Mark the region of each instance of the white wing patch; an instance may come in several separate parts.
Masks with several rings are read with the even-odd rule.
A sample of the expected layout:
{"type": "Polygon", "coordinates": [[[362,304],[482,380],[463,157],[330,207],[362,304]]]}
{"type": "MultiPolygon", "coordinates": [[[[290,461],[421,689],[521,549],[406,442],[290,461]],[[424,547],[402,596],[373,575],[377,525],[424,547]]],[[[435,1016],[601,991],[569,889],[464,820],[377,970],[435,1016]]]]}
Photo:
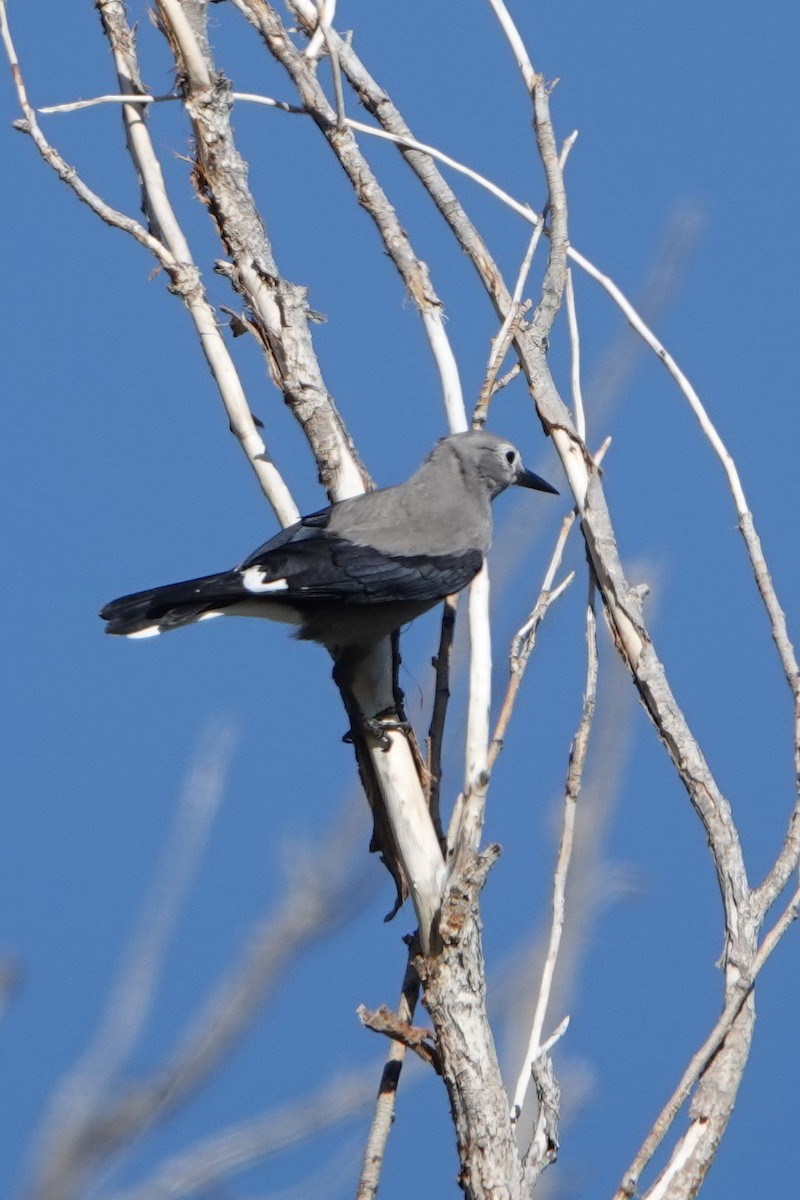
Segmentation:
{"type": "Polygon", "coordinates": [[[254,594],[265,594],[281,592],[289,589],[285,578],[266,580],[264,570],[256,565],[245,570],[242,576],[242,583],[245,589],[254,594]]]}
{"type": "Polygon", "coordinates": [[[162,632],[158,625],[152,625],[125,635],[128,639],[139,639],[156,636],[162,632]]]}

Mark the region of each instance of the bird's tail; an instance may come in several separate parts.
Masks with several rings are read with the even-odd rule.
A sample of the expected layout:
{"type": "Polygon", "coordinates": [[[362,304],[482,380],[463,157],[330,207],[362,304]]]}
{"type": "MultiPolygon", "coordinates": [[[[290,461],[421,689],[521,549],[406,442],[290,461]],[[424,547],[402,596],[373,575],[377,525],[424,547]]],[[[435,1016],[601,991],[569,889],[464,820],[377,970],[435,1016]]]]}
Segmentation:
{"type": "Polygon", "coordinates": [[[106,633],[134,637],[147,637],[212,616],[221,615],[224,610],[242,599],[241,575],[234,571],[177,583],[124,596],[114,600],[101,609],[99,616],[107,622],[106,633]]]}

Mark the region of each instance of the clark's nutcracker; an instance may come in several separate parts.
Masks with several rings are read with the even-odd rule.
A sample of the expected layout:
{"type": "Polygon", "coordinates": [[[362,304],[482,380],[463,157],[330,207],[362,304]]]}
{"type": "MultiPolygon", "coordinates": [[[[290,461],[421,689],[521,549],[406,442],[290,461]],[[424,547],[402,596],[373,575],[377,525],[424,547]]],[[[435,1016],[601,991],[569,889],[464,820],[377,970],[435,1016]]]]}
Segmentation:
{"type": "Polygon", "coordinates": [[[512,484],[558,494],[548,482],[524,468],[519,452],[508,441],[487,432],[467,432],[442,438],[409,482],[348,499],[305,517],[267,542],[232,570],[125,596],[109,603],[99,612],[110,633],[139,639],[219,615],[259,616],[299,626],[297,636],[323,644],[337,662],[367,654],[379,641],[468,584],[478,572],[490,544],[492,527],[490,501],[512,484]]]}

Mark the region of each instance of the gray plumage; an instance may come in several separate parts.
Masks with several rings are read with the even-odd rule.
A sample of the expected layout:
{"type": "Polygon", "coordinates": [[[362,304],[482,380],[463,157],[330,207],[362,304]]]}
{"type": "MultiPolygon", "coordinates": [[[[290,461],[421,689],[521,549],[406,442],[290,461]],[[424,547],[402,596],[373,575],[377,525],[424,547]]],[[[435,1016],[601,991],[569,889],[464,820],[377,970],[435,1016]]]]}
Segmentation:
{"type": "Polygon", "coordinates": [[[337,659],[352,649],[366,650],[452,593],[460,591],[475,577],[491,542],[491,501],[512,484],[555,493],[555,488],[525,469],[514,445],[488,432],[468,432],[443,438],[408,482],[346,500],[306,517],[259,548],[235,570],[137,593],[111,602],[100,611],[108,633],[141,638],[218,615],[260,616],[298,626],[298,637],[324,644],[337,659]]]}

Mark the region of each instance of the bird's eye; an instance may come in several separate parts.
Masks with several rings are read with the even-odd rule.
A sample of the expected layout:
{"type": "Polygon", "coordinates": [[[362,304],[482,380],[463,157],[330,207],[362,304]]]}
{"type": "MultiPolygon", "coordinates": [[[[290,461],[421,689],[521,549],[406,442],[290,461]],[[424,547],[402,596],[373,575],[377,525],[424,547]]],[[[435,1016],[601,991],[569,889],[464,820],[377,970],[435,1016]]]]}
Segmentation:
{"type": "Polygon", "coordinates": [[[509,464],[513,464],[516,459],[516,452],[512,450],[508,450],[505,455],[506,459],[509,464]]]}

